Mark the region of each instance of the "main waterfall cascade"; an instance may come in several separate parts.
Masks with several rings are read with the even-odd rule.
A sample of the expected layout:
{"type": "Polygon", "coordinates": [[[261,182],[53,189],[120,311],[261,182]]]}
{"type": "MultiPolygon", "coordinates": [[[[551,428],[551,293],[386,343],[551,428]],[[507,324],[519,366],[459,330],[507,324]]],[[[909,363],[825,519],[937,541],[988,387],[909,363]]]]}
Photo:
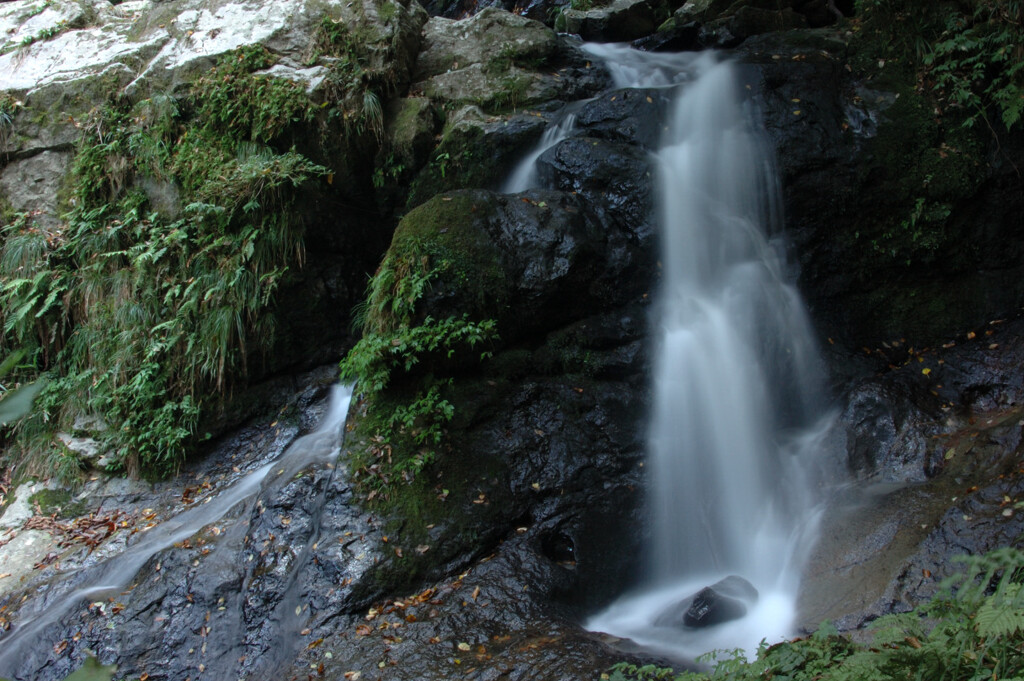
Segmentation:
{"type": "Polygon", "coordinates": [[[802,301],[786,277],[781,226],[780,194],[771,152],[762,136],[735,66],[710,54],[652,55],[616,46],[585,46],[589,53],[606,61],[619,87],[668,86],[682,82],[657,156],[660,178],[658,215],[662,231],[662,281],[655,314],[657,351],[649,439],[650,506],[654,526],[642,591],[625,597],[587,623],[588,628],[615,634],[670,655],[691,657],[716,649],[755,649],[762,639],[782,638],[790,634],[801,567],[815,533],[815,482],[809,472],[830,417],[823,413],[822,370],[802,301]],[[760,596],[741,619],[699,629],[682,626],[683,615],[693,594],[729,575],[741,576],[755,586],[760,596]]]}

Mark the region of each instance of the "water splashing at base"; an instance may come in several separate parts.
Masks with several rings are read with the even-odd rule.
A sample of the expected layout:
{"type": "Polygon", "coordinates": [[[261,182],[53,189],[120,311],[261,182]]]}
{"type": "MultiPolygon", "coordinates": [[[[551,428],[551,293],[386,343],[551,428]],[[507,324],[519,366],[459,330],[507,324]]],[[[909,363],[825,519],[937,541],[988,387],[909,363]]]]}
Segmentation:
{"type": "MultiPolygon", "coordinates": [[[[809,473],[828,417],[822,414],[821,369],[804,307],[784,272],[779,191],[770,153],[741,94],[736,67],[706,54],[673,56],[684,75],[668,76],[666,56],[655,56],[652,68],[657,80],[682,83],[659,155],[663,278],[657,317],[658,346],[649,441],[650,506],[654,525],[645,590],[618,602],[588,623],[588,627],[628,638],[672,656],[692,657],[717,648],[754,650],[763,638],[782,638],[790,633],[800,569],[814,532],[816,512],[809,473]],[[756,588],[758,596],[745,602],[746,614],[711,626],[684,624],[683,616],[699,591],[731,575],[741,576],[756,588]]],[[[645,55],[631,52],[624,67],[612,68],[646,86],[652,77],[642,74],[645,55]]],[[[620,58],[618,53],[604,53],[606,59],[620,58]]]]}

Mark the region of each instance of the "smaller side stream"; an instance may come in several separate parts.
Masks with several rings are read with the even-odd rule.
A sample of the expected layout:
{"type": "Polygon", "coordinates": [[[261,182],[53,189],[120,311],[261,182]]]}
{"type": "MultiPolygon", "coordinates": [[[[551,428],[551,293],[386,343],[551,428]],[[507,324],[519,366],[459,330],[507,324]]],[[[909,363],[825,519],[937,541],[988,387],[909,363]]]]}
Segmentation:
{"type": "MultiPolygon", "coordinates": [[[[305,468],[313,464],[333,463],[339,453],[343,435],[343,426],[351,397],[351,388],[336,386],[333,391],[321,424],[315,431],[297,439],[276,459],[245,475],[215,495],[145,532],[138,541],[119,554],[100,563],[61,574],[41,589],[39,597],[21,606],[14,626],[0,641],[0,675],[22,679],[23,670],[31,667],[31,660],[49,656],[50,630],[60,630],[59,624],[74,608],[126,598],[125,594],[143,567],[162,551],[191,537],[202,529],[227,517],[235,519],[209,558],[211,564],[222,561],[234,562],[236,554],[226,555],[233,548],[239,548],[244,542],[250,516],[262,498],[274,496],[276,490],[305,468]]],[[[225,666],[233,668],[232,656],[223,655],[220,660],[232,662],[225,666]]],[[[288,607],[286,597],[281,599],[280,607],[288,607]]]]}

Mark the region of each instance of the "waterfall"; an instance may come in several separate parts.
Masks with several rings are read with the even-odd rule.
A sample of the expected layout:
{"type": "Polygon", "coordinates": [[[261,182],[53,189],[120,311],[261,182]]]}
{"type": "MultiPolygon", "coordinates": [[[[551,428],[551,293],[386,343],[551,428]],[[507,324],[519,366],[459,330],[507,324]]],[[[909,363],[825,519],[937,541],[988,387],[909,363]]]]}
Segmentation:
{"type": "Polygon", "coordinates": [[[658,213],[662,231],[662,279],[655,316],[657,349],[649,439],[650,506],[653,528],[643,590],[623,599],[590,621],[587,627],[628,638],[671,655],[690,657],[718,648],[754,650],[762,639],[789,635],[802,560],[814,533],[815,504],[809,470],[828,417],[822,413],[822,372],[804,306],[786,276],[781,229],[781,201],[771,153],[761,135],[749,102],[743,102],[737,67],[710,54],[672,56],[678,76],[667,72],[667,57],[593,45],[587,49],[609,61],[618,85],[645,86],[682,82],[657,159],[660,177],[658,213]],[[741,576],[757,589],[759,597],[745,604],[747,616],[705,628],[683,626],[682,615],[696,592],[730,575],[741,576]]]}
{"type": "Polygon", "coordinates": [[[583,102],[579,102],[568,106],[544,132],[539,143],[536,148],[520,161],[502,187],[502,193],[518,193],[536,187],[537,179],[536,162],[544,152],[556,145],[571,134],[575,128],[576,118],[576,111],[583,102]]]}

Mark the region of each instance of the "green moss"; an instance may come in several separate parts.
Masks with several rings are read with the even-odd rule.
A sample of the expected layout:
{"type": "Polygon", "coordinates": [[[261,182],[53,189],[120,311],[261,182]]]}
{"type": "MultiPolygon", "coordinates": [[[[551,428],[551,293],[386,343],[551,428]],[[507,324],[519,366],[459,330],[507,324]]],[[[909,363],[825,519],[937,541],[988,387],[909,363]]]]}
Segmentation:
{"type": "Polygon", "coordinates": [[[508,285],[497,248],[480,223],[490,219],[494,204],[471,192],[458,192],[437,197],[407,214],[396,229],[389,256],[406,263],[427,257],[428,266],[438,270],[437,281],[432,286],[432,294],[453,299],[452,307],[473,316],[491,316],[501,313],[508,304],[508,285]]]}
{"type": "Polygon", "coordinates": [[[58,518],[66,518],[77,517],[84,514],[86,510],[85,502],[73,500],[71,492],[61,489],[56,490],[50,489],[43,489],[31,495],[28,500],[31,507],[38,506],[42,515],[51,516],[56,514],[58,518]]]}
{"type": "Polygon", "coordinates": [[[462,126],[447,131],[434,151],[431,161],[417,176],[411,186],[407,206],[410,210],[442,192],[462,189],[488,187],[499,181],[508,172],[507,157],[500,153],[481,154],[481,149],[489,148],[485,142],[486,132],[481,126],[462,126]]]}
{"type": "MultiPolygon", "coordinates": [[[[487,503],[479,503],[481,492],[491,479],[505,479],[505,466],[498,456],[467,445],[457,440],[446,442],[443,451],[418,476],[384,489],[365,484],[366,478],[378,474],[365,466],[381,465],[388,455],[376,438],[373,416],[359,419],[346,439],[346,456],[356,464],[356,480],[364,480],[360,487],[367,508],[387,519],[384,531],[389,538],[388,546],[394,553],[375,568],[375,582],[393,590],[409,587],[459,556],[483,549],[481,541],[488,530],[500,525],[499,519],[507,510],[501,499],[488,498],[487,503]]],[[[460,431],[475,418],[475,411],[493,403],[508,384],[493,380],[495,367],[488,365],[486,376],[457,381],[450,392],[456,415],[452,431],[460,431]]],[[[402,390],[383,399],[402,401],[402,390]]]]}

